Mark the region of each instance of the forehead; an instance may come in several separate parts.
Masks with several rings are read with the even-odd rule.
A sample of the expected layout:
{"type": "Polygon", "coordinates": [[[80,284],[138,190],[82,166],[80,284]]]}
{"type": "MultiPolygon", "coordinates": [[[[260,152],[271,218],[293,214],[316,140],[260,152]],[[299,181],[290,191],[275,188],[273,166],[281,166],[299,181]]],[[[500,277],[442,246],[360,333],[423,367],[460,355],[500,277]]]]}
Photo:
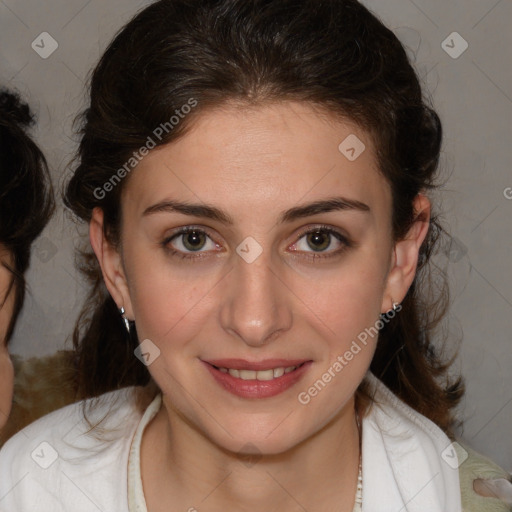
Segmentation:
{"type": "Polygon", "coordinates": [[[188,132],[178,140],[153,150],[139,163],[131,175],[124,194],[126,204],[140,213],[151,203],[163,199],[168,195],[197,203],[222,204],[259,215],[258,211],[270,213],[285,204],[290,205],[306,199],[310,201],[322,196],[338,194],[372,202],[377,208],[385,206],[390,196],[386,181],[379,171],[372,140],[368,134],[355,123],[331,117],[308,104],[287,102],[255,107],[226,106],[201,113],[193,121],[188,132]]]}

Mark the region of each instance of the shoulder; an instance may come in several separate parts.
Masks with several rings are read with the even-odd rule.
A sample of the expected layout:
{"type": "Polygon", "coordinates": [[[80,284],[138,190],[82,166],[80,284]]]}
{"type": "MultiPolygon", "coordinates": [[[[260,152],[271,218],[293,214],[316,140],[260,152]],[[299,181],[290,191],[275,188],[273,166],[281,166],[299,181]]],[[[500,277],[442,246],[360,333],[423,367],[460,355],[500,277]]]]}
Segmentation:
{"type": "Polygon", "coordinates": [[[3,512],[15,512],[29,510],[73,510],[79,512],[91,509],[93,503],[101,510],[125,510],[122,497],[127,495],[126,487],[128,456],[131,440],[142,414],[137,407],[134,388],[127,388],[65,407],[41,418],[19,432],[6,443],[0,452],[0,507],[3,512]]]}
{"type": "Polygon", "coordinates": [[[13,362],[15,370],[14,396],[11,413],[7,423],[0,433],[0,446],[22,428],[46,414],[63,407],[76,401],[76,390],[74,360],[74,353],[70,351],[60,351],[49,356],[25,359],[13,356],[13,362]]]}
{"type": "Polygon", "coordinates": [[[434,473],[442,474],[446,490],[452,492],[456,489],[447,488],[446,483],[450,477],[452,487],[456,484],[460,493],[462,512],[511,512],[510,505],[494,497],[483,497],[476,493],[473,486],[475,479],[493,479],[498,478],[510,480],[511,476],[490,460],[479,454],[461,442],[450,440],[438,426],[403,402],[372,374],[368,373],[367,381],[372,397],[372,404],[369,414],[369,426],[373,426],[381,437],[391,461],[395,474],[417,472],[423,459],[426,467],[435,468],[434,473]]]}
{"type": "Polygon", "coordinates": [[[402,401],[377,378],[369,371],[365,380],[366,388],[371,404],[363,418],[363,479],[371,490],[370,494],[365,494],[363,485],[363,502],[365,498],[370,506],[368,510],[379,510],[379,505],[383,500],[395,508],[415,512],[427,509],[433,512],[461,512],[461,501],[458,471],[449,465],[444,459],[443,455],[451,443],[443,431],[427,418],[417,412],[402,401]],[[420,488],[422,495],[417,495],[420,488]]]}
{"type": "Polygon", "coordinates": [[[505,497],[499,496],[503,499],[498,499],[497,493],[492,489],[491,485],[487,485],[488,489],[488,496],[484,497],[475,492],[474,483],[476,479],[490,480],[499,479],[504,483],[511,482],[511,475],[487,458],[461,442],[457,447],[459,454],[459,460],[460,464],[459,471],[461,491],[463,507],[463,512],[510,512],[512,509],[512,482],[508,486],[508,504],[504,501],[505,497]]]}
{"type": "Polygon", "coordinates": [[[420,444],[427,452],[430,447],[434,449],[436,454],[440,454],[439,449],[444,450],[451,442],[446,435],[437,425],[404,402],[389,389],[372,373],[368,372],[365,381],[368,386],[368,391],[371,397],[371,403],[369,415],[385,438],[389,438],[391,443],[395,441],[402,446],[408,439],[416,444],[420,444]]]}

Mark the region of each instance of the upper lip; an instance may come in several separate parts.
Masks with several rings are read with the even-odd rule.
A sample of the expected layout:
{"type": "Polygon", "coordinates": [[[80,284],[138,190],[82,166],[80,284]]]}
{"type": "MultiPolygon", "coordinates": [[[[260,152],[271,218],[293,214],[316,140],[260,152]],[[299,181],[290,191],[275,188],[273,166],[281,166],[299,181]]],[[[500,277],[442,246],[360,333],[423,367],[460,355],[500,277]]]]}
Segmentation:
{"type": "Polygon", "coordinates": [[[252,370],[257,371],[262,370],[273,369],[283,367],[285,368],[293,366],[298,366],[308,361],[307,359],[268,359],[260,361],[253,361],[253,362],[242,359],[216,359],[214,360],[203,361],[219,368],[246,370],[252,370]]]}

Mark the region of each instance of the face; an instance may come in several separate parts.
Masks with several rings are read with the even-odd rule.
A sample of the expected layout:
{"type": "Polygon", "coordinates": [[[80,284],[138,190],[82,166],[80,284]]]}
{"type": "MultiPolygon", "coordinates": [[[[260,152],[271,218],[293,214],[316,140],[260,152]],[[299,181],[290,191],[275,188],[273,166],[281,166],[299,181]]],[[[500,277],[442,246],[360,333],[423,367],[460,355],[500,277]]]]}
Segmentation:
{"type": "Polygon", "coordinates": [[[393,243],[391,232],[391,189],[378,170],[373,145],[367,134],[353,123],[330,119],[304,104],[284,103],[250,109],[230,107],[201,114],[185,137],[149,153],[132,173],[122,195],[122,249],[118,252],[101,239],[101,212],[96,210],[91,227],[91,241],[100,260],[108,288],[118,304],[134,322],[151,362],[149,369],[162,390],[167,411],[193,427],[221,447],[235,451],[251,442],[263,453],[280,453],[315,435],[328,424],[353,412],[354,394],[369,367],[377,339],[370,336],[363,342],[365,329],[374,327],[380,316],[403,298],[413,277],[421,230],[401,247],[393,243]],[[355,135],[366,148],[355,160],[360,146],[354,146],[355,135]]]}
{"type": "MultiPolygon", "coordinates": [[[[0,364],[0,428],[2,428],[7,420],[11,406],[13,386],[13,369],[6,344],[6,335],[12,317],[14,306],[14,288],[7,294],[12,278],[12,274],[5,268],[3,264],[0,264],[0,364]]],[[[0,245],[0,263],[12,264],[12,256],[4,247],[0,245]]]]}

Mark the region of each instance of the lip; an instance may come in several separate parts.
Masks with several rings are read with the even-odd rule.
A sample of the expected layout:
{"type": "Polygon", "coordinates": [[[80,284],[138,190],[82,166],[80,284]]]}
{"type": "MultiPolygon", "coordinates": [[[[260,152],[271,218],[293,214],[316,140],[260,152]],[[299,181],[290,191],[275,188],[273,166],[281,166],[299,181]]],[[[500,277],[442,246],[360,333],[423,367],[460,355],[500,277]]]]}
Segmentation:
{"type": "Polygon", "coordinates": [[[269,398],[284,392],[301,380],[312,364],[312,361],[302,360],[268,359],[264,361],[254,362],[238,359],[222,359],[224,360],[205,361],[201,361],[202,363],[218,384],[233,395],[243,398],[252,398],[256,399],[269,398]],[[255,379],[245,380],[231,376],[229,373],[223,373],[215,367],[220,367],[247,370],[262,370],[281,367],[297,366],[300,365],[296,370],[269,381],[259,381],[255,379]]]}

